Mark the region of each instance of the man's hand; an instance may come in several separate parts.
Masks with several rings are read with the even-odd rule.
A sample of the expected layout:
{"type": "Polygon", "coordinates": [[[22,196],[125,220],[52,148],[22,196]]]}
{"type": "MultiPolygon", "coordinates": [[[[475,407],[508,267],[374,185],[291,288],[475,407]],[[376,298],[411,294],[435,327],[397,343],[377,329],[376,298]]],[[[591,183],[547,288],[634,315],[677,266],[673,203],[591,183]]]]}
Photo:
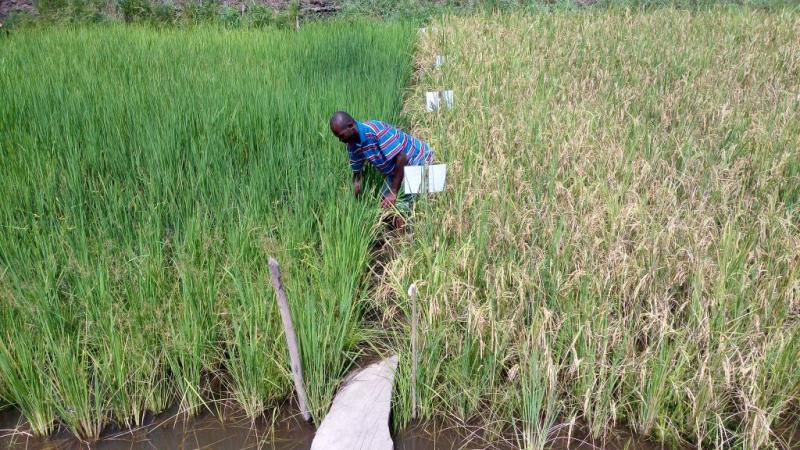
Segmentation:
{"type": "Polygon", "coordinates": [[[355,183],[353,185],[354,189],[354,193],[356,197],[359,197],[361,195],[362,189],[362,184],[360,179],[353,182],[355,183]]]}
{"type": "Polygon", "coordinates": [[[357,198],[361,195],[362,191],[362,179],[360,171],[359,173],[354,173],[353,178],[353,183],[354,193],[357,198]]]}
{"type": "Polygon", "coordinates": [[[393,207],[396,201],[396,193],[389,191],[383,199],[381,204],[382,208],[387,209],[393,207]]]}

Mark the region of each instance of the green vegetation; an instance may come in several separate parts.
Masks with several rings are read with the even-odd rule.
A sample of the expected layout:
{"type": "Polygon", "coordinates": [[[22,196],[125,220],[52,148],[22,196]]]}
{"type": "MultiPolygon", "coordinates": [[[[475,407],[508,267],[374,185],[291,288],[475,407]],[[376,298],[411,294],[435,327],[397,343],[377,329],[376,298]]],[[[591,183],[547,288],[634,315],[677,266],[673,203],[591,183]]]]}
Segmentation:
{"type": "Polygon", "coordinates": [[[497,0],[360,0],[318,1],[294,0],[278,3],[261,0],[242,2],[225,2],[218,0],[190,0],[184,1],[158,0],[27,0],[34,8],[12,10],[6,20],[10,28],[25,24],[62,22],[81,23],[119,22],[134,23],[146,23],[164,26],[214,23],[228,27],[261,27],[268,26],[293,27],[297,24],[332,16],[398,18],[417,21],[448,15],[545,12],[589,9],[630,9],[642,11],[660,8],[675,8],[696,11],[712,9],[720,6],[741,9],[780,11],[800,8],[797,0],[497,0]]]}
{"type": "Polygon", "coordinates": [[[324,130],[329,114],[344,108],[356,115],[396,120],[409,77],[413,31],[402,25],[335,21],[305,26],[300,32],[227,30],[210,27],[170,30],[118,26],[20,31],[0,43],[0,283],[0,401],[20,408],[36,434],[47,434],[60,422],[81,438],[94,439],[109,421],[124,426],[139,424],[146,412],[158,412],[177,402],[191,415],[210,403],[212,382],[221,378],[225,392],[254,417],[290,396],[287,356],[267,266],[268,254],[280,260],[297,328],[313,417],[322,420],[338,381],[358,351],[361,284],[378,215],[377,202],[352,200],[347,169],[347,158],[339,143],[324,130]]]}
{"type": "MultiPolygon", "coordinates": [[[[782,416],[796,423],[800,390],[800,76],[799,15],[787,12],[771,14],[744,10],[679,11],[658,10],[646,13],[623,11],[481,18],[445,18],[431,25],[435,30],[423,35],[415,63],[423,71],[407,105],[414,133],[431,143],[440,159],[449,163],[449,192],[418,204],[414,238],[387,267],[387,287],[378,291],[377,306],[391,313],[403,339],[408,337],[406,288],[414,281],[420,287],[419,413],[422,419],[441,418],[476,421],[497,432],[512,424],[526,447],[541,449],[553,421],[584,421],[598,438],[622,423],[659,440],[719,449],[781,447],[775,427],[782,416]],[[455,89],[455,110],[432,114],[422,112],[424,90],[455,89]],[[431,69],[436,53],[448,58],[441,72],[431,69]]],[[[410,388],[396,391],[395,420],[400,427],[410,419],[410,388]]],[[[410,386],[408,359],[401,361],[400,386],[410,386]]],[[[398,350],[407,358],[408,342],[401,339],[398,350]]]]}
{"type": "MultiPolygon", "coordinates": [[[[368,304],[363,283],[379,212],[376,203],[352,199],[345,153],[327,132],[327,118],[337,108],[396,123],[411,75],[414,28],[404,24],[337,20],[304,25],[300,31],[237,29],[276,23],[293,26],[297,8],[283,15],[221,15],[218,3],[194,4],[177,15],[141,0],[124,1],[129,22],[210,22],[226,16],[225,27],[150,28],[138,25],[16,30],[0,42],[0,404],[20,408],[37,434],[48,434],[59,424],[90,440],[109,423],[131,426],[177,402],[188,415],[210,406],[221,394],[255,417],[291,396],[285,346],[268,274],[267,255],[280,260],[297,330],[313,417],[322,420],[338,383],[368,336],[389,337],[401,357],[393,416],[398,428],[411,420],[411,383],[416,384],[419,418],[482,424],[491,438],[512,430],[523,447],[542,448],[562,424],[585,423],[598,439],[621,425],[667,443],[720,449],[781,448],[779,420],[800,423],[800,45],[800,13],[779,2],[744,2],[765,9],[713,7],[716,2],[612,1],[576,14],[566,2],[547,3],[548,14],[441,17],[420,38],[414,66],[421,70],[404,105],[413,133],[431,143],[439,160],[449,163],[448,193],[419,201],[409,242],[400,242],[368,304]],[[407,287],[418,284],[420,362],[416,381],[410,377],[407,287]],[[424,90],[454,89],[456,109],[433,114],[422,112],[424,90]],[[385,330],[360,319],[366,305],[385,330]],[[430,68],[437,54],[447,57],[441,71],[430,68]],[[649,8],[669,4],[688,9],[649,8]]],[[[343,2],[345,13],[411,14],[417,16],[445,10],[542,9],[539,2],[366,2],[343,2]]]]}

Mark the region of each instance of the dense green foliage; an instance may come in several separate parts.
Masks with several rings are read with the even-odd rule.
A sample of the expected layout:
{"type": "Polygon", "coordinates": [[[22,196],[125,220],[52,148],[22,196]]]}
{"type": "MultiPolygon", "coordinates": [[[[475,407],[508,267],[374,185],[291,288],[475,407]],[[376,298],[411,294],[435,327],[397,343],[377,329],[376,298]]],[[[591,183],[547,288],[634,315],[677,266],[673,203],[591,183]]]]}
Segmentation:
{"type": "Polygon", "coordinates": [[[254,416],[289,394],[286,351],[267,269],[267,255],[275,255],[281,264],[294,313],[314,418],[321,419],[358,340],[359,291],[378,214],[376,202],[352,200],[346,153],[326,128],[332,111],[345,108],[355,115],[396,120],[410,72],[411,31],[403,25],[337,21],[306,26],[300,31],[229,31],[206,27],[180,31],[118,26],[22,32],[0,42],[0,300],[0,396],[21,409],[37,433],[48,433],[58,420],[79,436],[94,438],[107,421],[136,425],[147,411],[159,412],[178,399],[185,411],[194,412],[210,399],[209,380],[222,376],[226,393],[254,416]]]}
{"type": "Polygon", "coordinates": [[[797,10],[800,6],[796,0],[421,0],[349,0],[333,1],[322,4],[295,0],[284,3],[283,7],[276,8],[260,1],[236,3],[222,2],[218,0],[192,0],[184,2],[175,2],[171,0],[37,0],[33,14],[24,10],[16,10],[6,19],[9,26],[46,22],[75,22],[79,23],[117,21],[171,25],[206,23],[215,23],[228,27],[257,27],[270,26],[293,27],[297,24],[331,16],[399,18],[421,21],[445,15],[488,14],[501,12],[510,13],[546,13],[565,10],[628,9],[643,11],[658,8],[673,8],[698,11],[720,7],[741,8],[749,10],[797,10]]]}

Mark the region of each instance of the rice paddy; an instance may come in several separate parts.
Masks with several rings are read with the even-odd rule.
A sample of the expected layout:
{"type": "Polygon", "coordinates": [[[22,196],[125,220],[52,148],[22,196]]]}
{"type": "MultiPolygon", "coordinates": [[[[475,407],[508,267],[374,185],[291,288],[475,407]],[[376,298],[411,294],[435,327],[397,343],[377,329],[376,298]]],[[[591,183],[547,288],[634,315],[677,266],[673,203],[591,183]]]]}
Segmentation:
{"type": "Polygon", "coordinates": [[[322,420],[341,376],[359,352],[362,281],[379,212],[377,202],[353,200],[348,182],[347,155],[335,138],[322,132],[332,111],[345,108],[356,114],[397,119],[409,75],[413,30],[403,24],[336,21],[309,25],[298,32],[275,30],[225,30],[214,26],[165,30],[120,26],[24,30],[0,42],[0,353],[0,393],[4,402],[20,409],[37,435],[49,434],[60,424],[82,439],[95,439],[108,423],[130,427],[176,403],[189,415],[211,406],[216,397],[232,398],[253,418],[278,405],[291,394],[285,345],[266,262],[270,254],[280,260],[295,319],[313,417],[322,420]],[[224,385],[223,392],[212,392],[214,383],[224,385]]]}
{"type": "MultiPolygon", "coordinates": [[[[408,368],[400,374],[400,386],[417,385],[418,416],[482,424],[499,435],[510,426],[524,448],[542,448],[558,429],[584,422],[598,439],[621,424],[668,444],[715,448],[787,448],[776,431],[782,419],[797,424],[800,389],[800,157],[800,16],[789,12],[771,14],[738,9],[693,12],[661,9],[648,12],[614,11],[441,19],[422,35],[416,57],[419,81],[405,106],[415,133],[432,144],[441,160],[450,163],[450,192],[418,205],[413,241],[399,248],[376,300],[385,312],[384,324],[397,327],[398,351],[408,356],[408,285],[417,282],[420,308],[419,374],[411,381],[408,368]],[[454,89],[456,108],[432,114],[423,111],[424,91],[454,89]],[[447,58],[443,70],[431,70],[436,54],[447,58]]],[[[394,413],[398,427],[408,422],[411,414],[410,389],[399,389],[394,413]]]]}
{"type": "Polygon", "coordinates": [[[116,25],[20,30],[0,42],[0,406],[19,408],[34,434],[47,435],[62,425],[81,439],[95,440],[109,425],[132,427],[176,404],[188,415],[230,399],[255,419],[292,397],[288,359],[267,265],[270,254],[280,261],[295,323],[313,418],[320,423],[345,372],[365,348],[389,346],[401,356],[392,409],[395,430],[409,425],[415,400],[417,419],[479,426],[483,436],[530,449],[546,448],[556,434],[581,424],[600,441],[621,426],[667,445],[722,449],[791,448],[780,428],[800,426],[800,16],[797,11],[736,8],[626,10],[608,9],[438,18],[421,34],[412,23],[328,20],[304,25],[299,31],[227,29],[210,26],[165,29],[116,25]],[[369,285],[370,247],[381,232],[377,199],[353,199],[346,153],[327,129],[328,116],[337,109],[402,125],[436,149],[436,159],[449,165],[447,191],[418,201],[408,237],[389,241],[395,250],[377,283],[369,285]],[[409,288],[418,284],[418,373],[411,379],[409,288]],[[453,89],[454,109],[425,113],[424,92],[453,89]]]}

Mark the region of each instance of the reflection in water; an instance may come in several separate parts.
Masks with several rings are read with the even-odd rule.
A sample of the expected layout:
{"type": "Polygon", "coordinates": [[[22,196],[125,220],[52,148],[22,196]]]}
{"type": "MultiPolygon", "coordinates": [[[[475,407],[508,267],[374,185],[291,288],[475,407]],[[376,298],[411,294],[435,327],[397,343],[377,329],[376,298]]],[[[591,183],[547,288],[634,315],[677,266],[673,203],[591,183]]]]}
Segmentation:
{"type": "MultiPolygon", "coordinates": [[[[90,447],[99,450],[205,449],[226,450],[255,449],[302,450],[310,447],[314,431],[313,426],[304,422],[298,413],[283,411],[275,417],[275,421],[259,420],[254,422],[246,418],[236,418],[240,415],[224,414],[225,420],[220,420],[218,416],[207,412],[189,420],[174,411],[160,415],[138,430],[110,430],[104,433],[102,438],[90,447]]],[[[27,431],[18,411],[0,412],[0,448],[39,450],[73,450],[90,448],[87,443],[82,443],[69,435],[66,431],[60,431],[48,439],[35,439],[27,431]]]]}
{"type": "MultiPolygon", "coordinates": [[[[314,435],[314,426],[303,421],[297,409],[285,408],[276,412],[272,420],[260,419],[254,422],[234,412],[226,411],[219,415],[208,413],[189,419],[173,411],[151,418],[148,424],[136,430],[107,430],[101,439],[91,446],[74,439],[64,429],[47,439],[32,438],[19,412],[15,410],[0,411],[0,449],[53,450],[74,450],[91,448],[101,450],[150,450],[157,449],[180,450],[244,450],[251,449],[302,450],[309,449],[314,435]]],[[[487,439],[480,427],[463,427],[445,426],[434,423],[412,425],[396,433],[394,439],[396,450],[517,449],[512,435],[487,439]]],[[[547,448],[551,450],[652,450],[673,448],[653,443],[623,430],[618,430],[601,440],[589,438],[586,429],[578,425],[572,427],[562,424],[552,436],[547,448]]],[[[800,432],[796,426],[782,425],[785,448],[800,448],[800,432]]]]}

